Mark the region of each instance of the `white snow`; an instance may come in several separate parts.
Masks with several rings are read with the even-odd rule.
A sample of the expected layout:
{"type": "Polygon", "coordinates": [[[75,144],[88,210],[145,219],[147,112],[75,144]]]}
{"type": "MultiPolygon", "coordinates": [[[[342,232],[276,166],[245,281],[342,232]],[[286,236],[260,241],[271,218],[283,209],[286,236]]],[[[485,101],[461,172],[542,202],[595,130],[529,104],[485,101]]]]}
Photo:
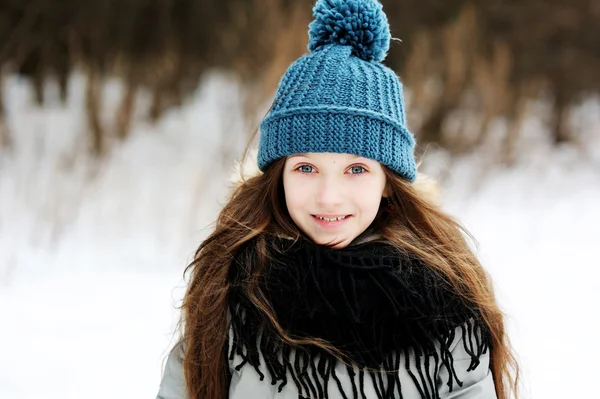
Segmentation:
{"type": "MultiPolygon", "coordinates": [[[[82,98],[84,78],[76,74],[71,81],[69,102],[64,107],[55,101],[41,109],[33,105],[27,81],[8,76],[4,89],[8,125],[15,142],[14,151],[0,154],[0,397],[13,399],[96,398],[155,398],[165,357],[174,340],[178,306],[186,288],[182,273],[201,239],[206,235],[227,192],[228,169],[219,158],[220,148],[242,136],[247,128],[240,121],[240,90],[226,75],[211,75],[191,102],[171,112],[155,127],[143,121],[142,112],[148,100],[143,92],[131,136],[122,145],[114,145],[107,159],[96,164],[85,155],[85,124],[82,98]]],[[[600,263],[597,259],[600,227],[600,101],[591,98],[573,113],[585,148],[566,147],[552,148],[539,139],[540,122],[532,119],[527,125],[524,145],[513,168],[489,167],[489,156],[482,154],[451,160],[441,153],[431,152],[423,168],[435,176],[447,176],[444,188],[444,207],[462,221],[479,242],[480,259],[493,278],[501,306],[508,316],[508,329],[523,370],[523,398],[587,397],[595,391],[593,375],[600,353],[596,338],[600,323],[600,295],[596,287],[600,263]]],[[[105,84],[105,123],[110,126],[121,88],[117,80],[105,84]]]]}

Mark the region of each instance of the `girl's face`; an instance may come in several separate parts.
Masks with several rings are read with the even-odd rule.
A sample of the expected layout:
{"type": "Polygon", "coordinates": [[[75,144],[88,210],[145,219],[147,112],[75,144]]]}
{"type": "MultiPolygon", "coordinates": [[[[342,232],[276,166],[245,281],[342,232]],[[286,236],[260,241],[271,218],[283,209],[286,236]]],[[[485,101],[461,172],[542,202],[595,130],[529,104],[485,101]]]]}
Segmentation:
{"type": "Polygon", "coordinates": [[[342,248],[346,246],[367,229],[376,217],[382,198],[387,196],[385,172],[378,161],[350,154],[328,153],[295,154],[287,158],[283,175],[283,182],[287,209],[295,224],[317,244],[339,243],[333,248],[342,248]]]}

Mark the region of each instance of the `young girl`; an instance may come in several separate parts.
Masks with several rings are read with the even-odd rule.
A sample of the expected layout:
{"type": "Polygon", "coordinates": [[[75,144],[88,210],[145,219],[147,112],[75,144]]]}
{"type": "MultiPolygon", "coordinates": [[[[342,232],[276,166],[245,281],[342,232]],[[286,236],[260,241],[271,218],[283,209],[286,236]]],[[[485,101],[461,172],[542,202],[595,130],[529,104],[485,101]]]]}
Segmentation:
{"type": "Polygon", "coordinates": [[[261,124],[258,163],[261,173],[240,183],[219,215],[214,232],[201,244],[190,267],[190,281],[182,306],[183,336],[168,357],[158,397],[163,399],[252,398],[454,398],[505,399],[516,392],[518,368],[509,345],[502,314],[494,298],[491,281],[466,242],[460,225],[425,198],[417,186],[413,135],[407,130],[401,83],[393,71],[381,64],[389,48],[390,32],[386,16],[377,0],[319,0],[313,8],[315,19],[309,26],[309,52],[290,66],[281,80],[274,104],[261,124]]]}

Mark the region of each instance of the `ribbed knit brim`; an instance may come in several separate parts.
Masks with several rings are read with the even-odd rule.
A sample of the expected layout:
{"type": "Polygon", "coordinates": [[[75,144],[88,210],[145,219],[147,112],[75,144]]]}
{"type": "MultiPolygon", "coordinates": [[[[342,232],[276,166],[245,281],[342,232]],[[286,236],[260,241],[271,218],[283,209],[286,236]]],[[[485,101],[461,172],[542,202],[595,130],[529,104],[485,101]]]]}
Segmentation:
{"type": "Polygon", "coordinates": [[[396,121],[384,115],[370,111],[345,107],[322,106],[320,107],[299,107],[287,112],[281,112],[265,120],[261,125],[261,133],[258,158],[258,166],[262,171],[274,160],[287,156],[300,153],[319,152],[348,153],[373,159],[390,168],[408,180],[413,182],[417,173],[413,154],[415,145],[412,134],[396,121]]]}

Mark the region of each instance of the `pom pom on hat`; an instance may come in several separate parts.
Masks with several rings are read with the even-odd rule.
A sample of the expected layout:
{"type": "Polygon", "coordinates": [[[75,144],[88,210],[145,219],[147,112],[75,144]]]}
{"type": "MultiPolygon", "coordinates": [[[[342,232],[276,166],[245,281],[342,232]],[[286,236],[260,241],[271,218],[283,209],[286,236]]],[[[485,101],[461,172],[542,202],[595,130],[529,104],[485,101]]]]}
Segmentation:
{"type": "Polygon", "coordinates": [[[309,50],[313,51],[325,45],[332,44],[348,45],[353,47],[353,54],[366,61],[383,61],[386,57],[390,42],[390,36],[389,23],[380,3],[376,0],[318,0],[313,9],[314,20],[309,24],[309,50]]]}

